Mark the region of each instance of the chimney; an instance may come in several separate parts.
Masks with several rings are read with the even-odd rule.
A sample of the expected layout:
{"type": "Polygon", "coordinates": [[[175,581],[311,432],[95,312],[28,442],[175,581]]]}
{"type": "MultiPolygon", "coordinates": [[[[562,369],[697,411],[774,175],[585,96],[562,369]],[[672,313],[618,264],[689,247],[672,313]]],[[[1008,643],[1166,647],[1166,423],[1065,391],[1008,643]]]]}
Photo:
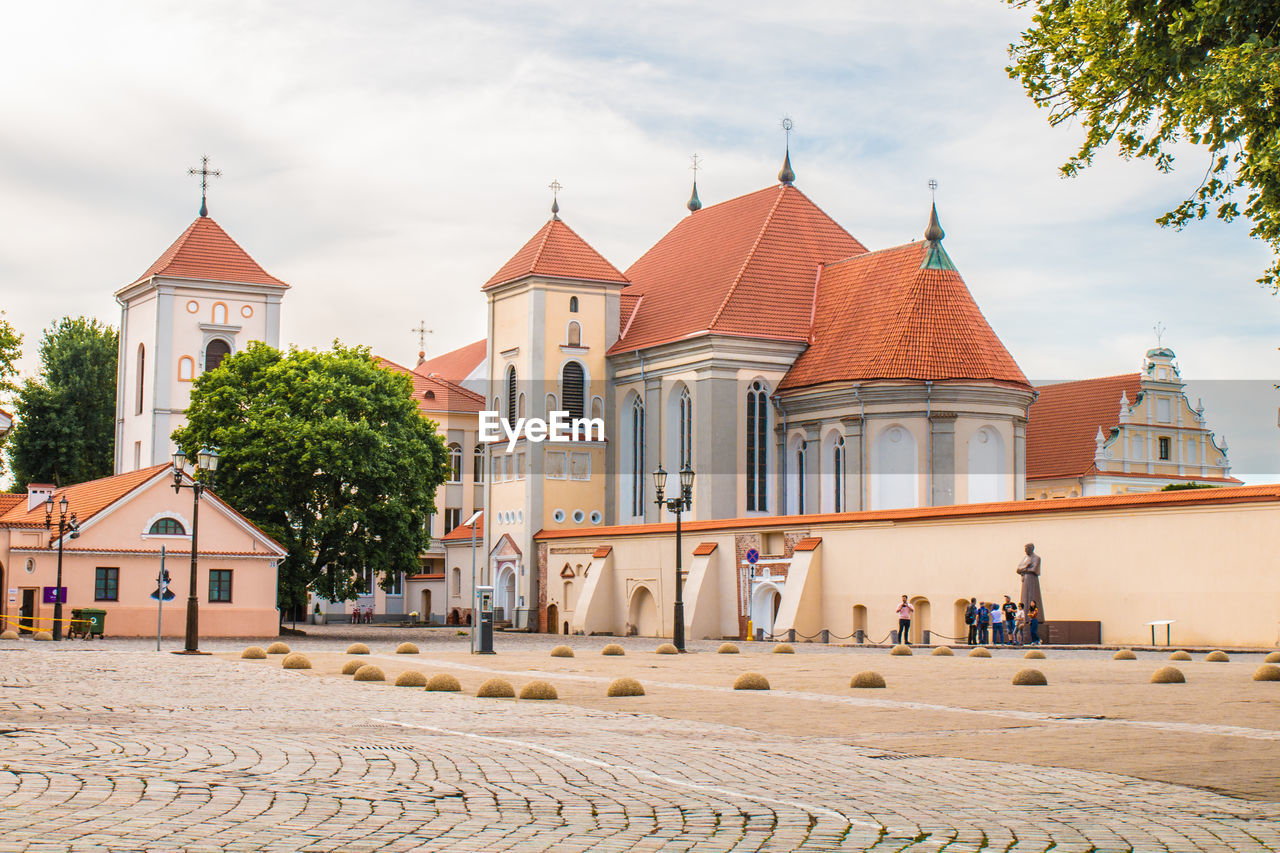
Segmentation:
{"type": "Polygon", "coordinates": [[[53,494],[55,487],[53,484],[39,484],[33,483],[28,485],[28,512],[37,508],[42,504],[53,494]]]}

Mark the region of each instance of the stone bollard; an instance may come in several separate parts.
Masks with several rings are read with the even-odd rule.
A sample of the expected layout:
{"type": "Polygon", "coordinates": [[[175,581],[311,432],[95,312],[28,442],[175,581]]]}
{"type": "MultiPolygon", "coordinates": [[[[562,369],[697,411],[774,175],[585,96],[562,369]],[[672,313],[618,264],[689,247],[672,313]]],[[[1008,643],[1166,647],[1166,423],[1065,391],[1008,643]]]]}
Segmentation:
{"type": "Polygon", "coordinates": [[[823,644],[829,644],[830,641],[829,636],[829,629],[821,629],[819,641],[823,644]]]}
{"type": "Polygon", "coordinates": [[[865,631],[861,629],[855,630],[855,642],[859,644],[865,643],[865,631]]]}
{"type": "Polygon", "coordinates": [[[923,645],[931,645],[931,631],[928,629],[924,629],[922,632],[923,645]]]}
{"type": "Polygon", "coordinates": [[[765,633],[763,628],[755,628],[755,642],[764,642],[764,633],[765,633]]]}
{"type": "Polygon", "coordinates": [[[787,641],[793,644],[796,640],[796,630],[793,628],[788,630],[787,635],[787,641]]]}

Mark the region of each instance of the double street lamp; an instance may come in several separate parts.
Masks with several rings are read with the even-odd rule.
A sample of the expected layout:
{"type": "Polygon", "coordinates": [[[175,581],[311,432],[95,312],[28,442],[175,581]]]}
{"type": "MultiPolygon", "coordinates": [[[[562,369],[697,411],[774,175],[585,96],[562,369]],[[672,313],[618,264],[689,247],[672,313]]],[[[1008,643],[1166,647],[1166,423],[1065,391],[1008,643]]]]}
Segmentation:
{"type": "Polygon", "coordinates": [[[664,498],[666,484],[668,473],[660,466],[653,473],[656,495],[655,503],[676,514],[676,548],[673,644],[681,653],[685,651],[683,596],[683,584],[681,534],[681,517],[683,512],[691,508],[692,490],[695,473],[687,461],[679,471],[680,491],[676,497],[664,498]]]}
{"type": "MultiPolygon", "coordinates": [[[[64,599],[62,583],[63,551],[64,540],[69,532],[71,538],[79,538],[77,515],[73,512],[68,520],[68,500],[64,494],[58,503],[59,513],[57,543],[58,549],[57,570],[55,586],[53,640],[60,641],[63,635],[63,603],[64,599]]],[[[46,515],[45,520],[46,531],[51,529],[54,506],[53,497],[50,493],[45,502],[46,515]]],[[[52,541],[48,544],[52,548],[52,541]]]]}
{"type": "Polygon", "coordinates": [[[181,488],[190,488],[193,492],[193,505],[190,553],[191,557],[189,591],[186,615],[185,654],[198,654],[198,608],[197,585],[198,550],[198,511],[203,490],[212,484],[218,466],[219,456],[217,447],[202,447],[198,452],[191,483],[183,483],[183,475],[187,460],[185,453],[180,449],[173,454],[174,491],[180,493],[181,488]]]}

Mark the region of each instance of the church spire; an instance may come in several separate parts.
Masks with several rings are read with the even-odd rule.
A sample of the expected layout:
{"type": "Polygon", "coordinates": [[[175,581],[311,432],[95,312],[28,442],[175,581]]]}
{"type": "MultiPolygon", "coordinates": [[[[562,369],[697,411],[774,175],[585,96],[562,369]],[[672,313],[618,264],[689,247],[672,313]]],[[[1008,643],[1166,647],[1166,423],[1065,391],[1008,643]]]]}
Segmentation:
{"type": "Polygon", "coordinates": [[[792,185],[796,177],[791,165],[789,155],[789,138],[794,125],[790,117],[784,117],[781,122],[781,126],[785,132],[786,138],[786,152],[783,166],[778,175],[778,180],[784,185],[792,185]]]}
{"type": "Polygon", "coordinates": [[[701,165],[701,159],[696,152],[691,157],[691,164],[690,168],[694,173],[692,194],[686,206],[691,213],[698,211],[702,208],[702,204],[699,198],[697,190],[697,172],[701,165]]]}
{"type": "MultiPolygon", "coordinates": [[[[931,211],[930,220],[924,233],[926,250],[924,259],[920,269],[955,270],[956,268],[943,247],[942,242],[945,236],[945,232],[941,226],[936,207],[936,200],[931,205],[931,211]]],[[[932,194],[937,188],[937,181],[930,178],[929,185],[932,194]]]]}
{"type": "Polygon", "coordinates": [[[553,190],[553,203],[551,207],[552,219],[555,220],[559,220],[558,214],[560,209],[558,205],[558,192],[562,187],[556,179],[553,179],[552,183],[547,186],[553,190]]]}

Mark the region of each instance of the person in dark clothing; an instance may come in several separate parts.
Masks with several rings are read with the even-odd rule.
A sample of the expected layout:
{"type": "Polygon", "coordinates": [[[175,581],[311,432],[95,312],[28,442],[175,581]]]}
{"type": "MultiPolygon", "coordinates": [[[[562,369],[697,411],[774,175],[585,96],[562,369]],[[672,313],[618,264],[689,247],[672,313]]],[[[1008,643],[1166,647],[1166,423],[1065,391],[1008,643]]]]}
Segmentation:
{"type": "Polygon", "coordinates": [[[967,644],[972,646],[976,644],[978,635],[978,609],[976,598],[972,598],[966,608],[964,616],[965,622],[967,626],[967,644]]]}
{"type": "Polygon", "coordinates": [[[1040,613],[1038,603],[1034,600],[1029,603],[1027,611],[1027,621],[1030,633],[1030,643],[1037,645],[1042,644],[1039,634],[1040,613]]]}
{"type": "Polygon", "coordinates": [[[985,645],[989,642],[990,620],[990,611],[987,603],[983,602],[978,610],[978,618],[979,634],[978,641],[980,645],[985,645]]]}
{"type": "Polygon", "coordinates": [[[1004,616],[1006,643],[1013,644],[1016,642],[1015,630],[1016,626],[1016,616],[1017,606],[1006,594],[1005,600],[1001,607],[1004,616]]]}

